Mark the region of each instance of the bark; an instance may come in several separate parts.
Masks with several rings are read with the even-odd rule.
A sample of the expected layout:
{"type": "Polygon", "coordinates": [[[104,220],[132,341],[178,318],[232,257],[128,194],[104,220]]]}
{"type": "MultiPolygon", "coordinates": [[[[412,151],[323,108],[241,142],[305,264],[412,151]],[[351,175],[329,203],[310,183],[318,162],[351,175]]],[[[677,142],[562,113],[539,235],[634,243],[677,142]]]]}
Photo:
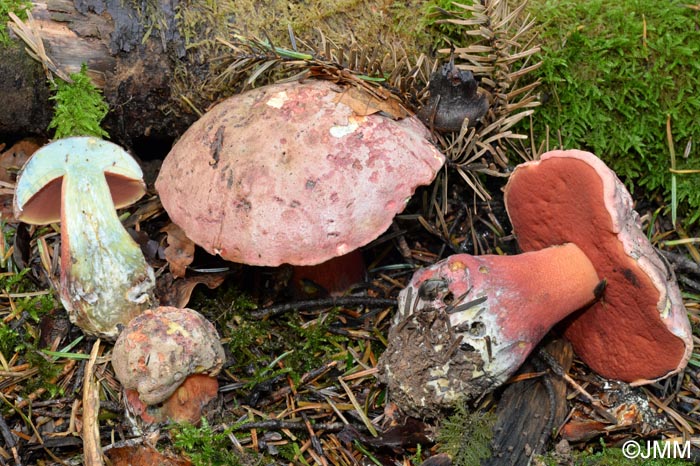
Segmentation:
{"type": "MultiPolygon", "coordinates": [[[[148,30],[140,21],[134,5],[143,11],[146,2],[115,0],[48,0],[44,3],[34,2],[32,14],[40,31],[47,53],[62,70],[68,73],[78,72],[83,62],[87,64],[91,76],[96,85],[101,88],[110,107],[110,113],[102,124],[115,142],[131,147],[142,144],[147,140],[173,140],[197,118],[194,114],[181,112],[173,98],[171,86],[176,62],[184,56],[184,46],[174,24],[174,7],[176,0],[160,2],[168,27],[159,29],[143,42],[148,30]]],[[[30,135],[52,136],[46,131],[52,112],[49,83],[41,65],[28,56],[21,41],[17,38],[11,47],[0,47],[0,95],[6,96],[0,111],[0,141],[30,135]]]]}
{"type": "MultiPolygon", "coordinates": [[[[525,466],[531,464],[534,454],[542,454],[553,432],[564,420],[568,411],[566,398],[567,386],[565,381],[555,376],[546,375],[542,377],[530,378],[510,384],[504,392],[498,405],[497,416],[492,443],[492,457],[482,462],[481,466],[498,466],[502,465],[525,466]]],[[[562,340],[553,340],[545,348],[562,369],[565,374],[573,362],[573,351],[570,344],[562,340]]],[[[525,364],[518,373],[523,374],[545,371],[546,367],[543,362],[536,363],[530,362],[525,364]]]]}

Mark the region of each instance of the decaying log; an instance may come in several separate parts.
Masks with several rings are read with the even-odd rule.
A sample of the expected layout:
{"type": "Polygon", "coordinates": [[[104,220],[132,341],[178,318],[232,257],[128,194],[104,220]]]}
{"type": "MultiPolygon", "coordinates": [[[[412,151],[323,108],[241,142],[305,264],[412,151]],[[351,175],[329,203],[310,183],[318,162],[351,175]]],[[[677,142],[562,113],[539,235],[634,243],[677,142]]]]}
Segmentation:
{"type": "MultiPolygon", "coordinates": [[[[543,452],[546,443],[550,438],[552,431],[562,423],[567,414],[566,383],[561,378],[545,376],[522,380],[509,385],[504,392],[497,409],[497,417],[492,444],[492,457],[482,462],[482,466],[492,466],[509,465],[518,466],[531,464],[533,455],[543,452]]],[[[566,373],[573,360],[573,351],[569,343],[563,340],[555,340],[546,345],[547,350],[566,373]]],[[[518,373],[538,372],[547,368],[540,362],[543,367],[533,367],[532,363],[525,364],[518,373]]]]}
{"type": "MultiPolygon", "coordinates": [[[[79,71],[82,63],[86,63],[91,77],[97,86],[101,88],[110,107],[110,112],[103,124],[113,140],[128,146],[136,145],[145,138],[172,140],[196,119],[195,113],[174,111],[172,89],[173,75],[177,60],[184,56],[184,45],[174,26],[174,7],[166,2],[159,2],[166,21],[173,23],[173,27],[163,27],[149,36],[133,5],[140,3],[118,0],[48,0],[44,3],[35,2],[31,12],[47,53],[60,69],[70,74],[79,71]]],[[[51,115],[50,87],[41,64],[31,59],[24,50],[24,44],[15,37],[14,45],[0,48],[0,95],[4,97],[0,111],[0,140],[30,135],[48,136],[47,128],[51,115]]]]}

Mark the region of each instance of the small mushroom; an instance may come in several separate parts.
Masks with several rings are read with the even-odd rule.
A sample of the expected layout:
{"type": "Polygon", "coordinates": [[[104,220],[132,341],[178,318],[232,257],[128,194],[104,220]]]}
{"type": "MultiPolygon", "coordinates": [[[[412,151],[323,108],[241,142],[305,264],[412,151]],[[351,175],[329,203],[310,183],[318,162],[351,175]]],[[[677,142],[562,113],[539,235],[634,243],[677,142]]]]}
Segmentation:
{"type": "Polygon", "coordinates": [[[567,333],[580,357],[601,375],[637,384],[652,382],[683,370],[693,349],[690,326],[673,273],[664,266],[641,230],[629,194],[614,174],[594,154],[578,151],[556,151],[543,155],[540,161],[525,163],[516,168],[506,188],[506,206],[521,248],[527,252],[513,256],[485,256],[455,255],[417,272],[399,298],[399,309],[389,333],[389,345],[379,362],[383,378],[397,403],[411,414],[423,415],[493,389],[509,378],[549,329],[562,319],[568,323],[567,333]]]}
{"type": "Polygon", "coordinates": [[[132,204],[146,193],[141,170],[136,161],[117,145],[93,137],[73,137],[55,141],[38,150],[26,164],[19,175],[15,191],[14,208],[17,219],[30,224],[47,224],[61,221],[61,261],[60,298],[72,321],[87,333],[109,339],[117,338],[120,325],[124,325],[152,304],[155,280],[153,271],[146,261],[138,245],[123,227],[115,210],[132,204]]]}
{"type": "Polygon", "coordinates": [[[414,117],[396,120],[378,114],[358,115],[345,103],[340,101],[345,89],[325,81],[310,79],[304,82],[270,85],[232,97],[212,108],[184,134],[165,159],[156,184],[162,202],[173,222],[180,226],[193,241],[209,252],[234,262],[263,266],[296,265],[316,265],[350,252],[372,241],[387,229],[395,215],[403,209],[416,187],[430,183],[444,162],[444,157],[428,139],[429,131],[414,117]]]}
{"type": "Polygon", "coordinates": [[[193,310],[170,307],[160,307],[154,310],[149,310],[133,319],[124,329],[115,343],[112,355],[112,364],[117,378],[125,389],[127,406],[134,413],[138,415],[147,423],[164,421],[168,419],[178,422],[198,423],[202,407],[216,397],[218,385],[216,378],[226,358],[215,327],[199,313],[193,310]]]}

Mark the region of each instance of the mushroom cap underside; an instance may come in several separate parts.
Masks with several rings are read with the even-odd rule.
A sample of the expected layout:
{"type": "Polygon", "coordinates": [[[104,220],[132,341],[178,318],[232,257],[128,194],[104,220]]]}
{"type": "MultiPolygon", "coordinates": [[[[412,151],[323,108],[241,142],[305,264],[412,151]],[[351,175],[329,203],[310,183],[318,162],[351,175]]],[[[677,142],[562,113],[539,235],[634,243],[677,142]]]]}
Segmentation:
{"type": "Polygon", "coordinates": [[[599,275],[607,284],[602,299],[567,319],[566,335],[572,342],[577,353],[591,368],[603,376],[634,383],[647,383],[680,371],[686,365],[692,351],[692,340],[689,322],[673,272],[668,269],[642,231],[628,191],[616,176],[600,159],[588,152],[571,150],[549,152],[536,161],[517,166],[506,187],[505,202],[519,245],[525,252],[570,242],[579,246],[593,263],[599,275]]]}
{"type": "Polygon", "coordinates": [[[145,188],[142,171],[138,163],[125,151],[117,145],[94,137],[73,137],[54,141],[38,150],[25,165],[19,174],[15,191],[14,206],[16,217],[26,223],[35,224],[47,224],[59,221],[62,201],[63,176],[71,176],[80,183],[80,179],[90,179],[96,177],[104,177],[110,189],[115,208],[121,208],[130,205],[143,196],[145,188]]]}
{"type": "Polygon", "coordinates": [[[418,186],[431,183],[445,158],[428,139],[430,132],[414,117],[396,121],[378,114],[358,115],[346,104],[338,101],[344,89],[326,81],[308,80],[262,87],[230,98],[210,110],[185,133],[164,161],[156,186],[164,206],[174,223],[178,224],[195,243],[227,260],[255,265],[275,266],[285,263],[296,265],[314,265],[351,251],[368,243],[384,232],[418,186]]]}

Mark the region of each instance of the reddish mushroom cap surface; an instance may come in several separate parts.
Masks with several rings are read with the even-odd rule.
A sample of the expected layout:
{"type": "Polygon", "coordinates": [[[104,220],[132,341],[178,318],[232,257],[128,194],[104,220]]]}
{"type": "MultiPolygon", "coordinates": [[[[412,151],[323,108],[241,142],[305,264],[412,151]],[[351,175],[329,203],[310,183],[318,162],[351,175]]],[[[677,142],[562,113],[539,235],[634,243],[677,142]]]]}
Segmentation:
{"type": "Polygon", "coordinates": [[[378,114],[359,117],[346,103],[336,102],[344,89],[326,81],[309,80],[259,88],[230,98],[211,109],[184,134],[165,159],[156,184],[162,203],[173,221],[181,227],[191,239],[209,252],[232,261],[254,265],[275,266],[285,263],[296,265],[314,265],[349,252],[370,242],[384,232],[418,186],[430,183],[444,162],[444,156],[428,141],[429,131],[414,117],[396,121],[378,114]]]}
{"type": "Polygon", "coordinates": [[[154,310],[148,310],[131,320],[121,333],[114,346],[112,357],[112,363],[116,376],[125,389],[137,390],[141,401],[147,405],[161,403],[171,396],[187,377],[196,374],[217,375],[221,369],[225,358],[224,351],[214,326],[195,310],[170,307],[160,307],[154,310]]]}
{"type": "Polygon", "coordinates": [[[612,171],[592,153],[575,150],[548,152],[539,160],[517,166],[505,189],[505,203],[518,242],[524,251],[532,251],[569,242],[576,244],[589,257],[601,279],[608,281],[603,297],[600,301],[572,316],[567,325],[566,334],[573,344],[576,352],[591,368],[603,376],[636,384],[648,383],[678,372],[685,367],[692,351],[692,339],[690,325],[673,272],[662,261],[642,231],[628,191],[612,171]]]}

